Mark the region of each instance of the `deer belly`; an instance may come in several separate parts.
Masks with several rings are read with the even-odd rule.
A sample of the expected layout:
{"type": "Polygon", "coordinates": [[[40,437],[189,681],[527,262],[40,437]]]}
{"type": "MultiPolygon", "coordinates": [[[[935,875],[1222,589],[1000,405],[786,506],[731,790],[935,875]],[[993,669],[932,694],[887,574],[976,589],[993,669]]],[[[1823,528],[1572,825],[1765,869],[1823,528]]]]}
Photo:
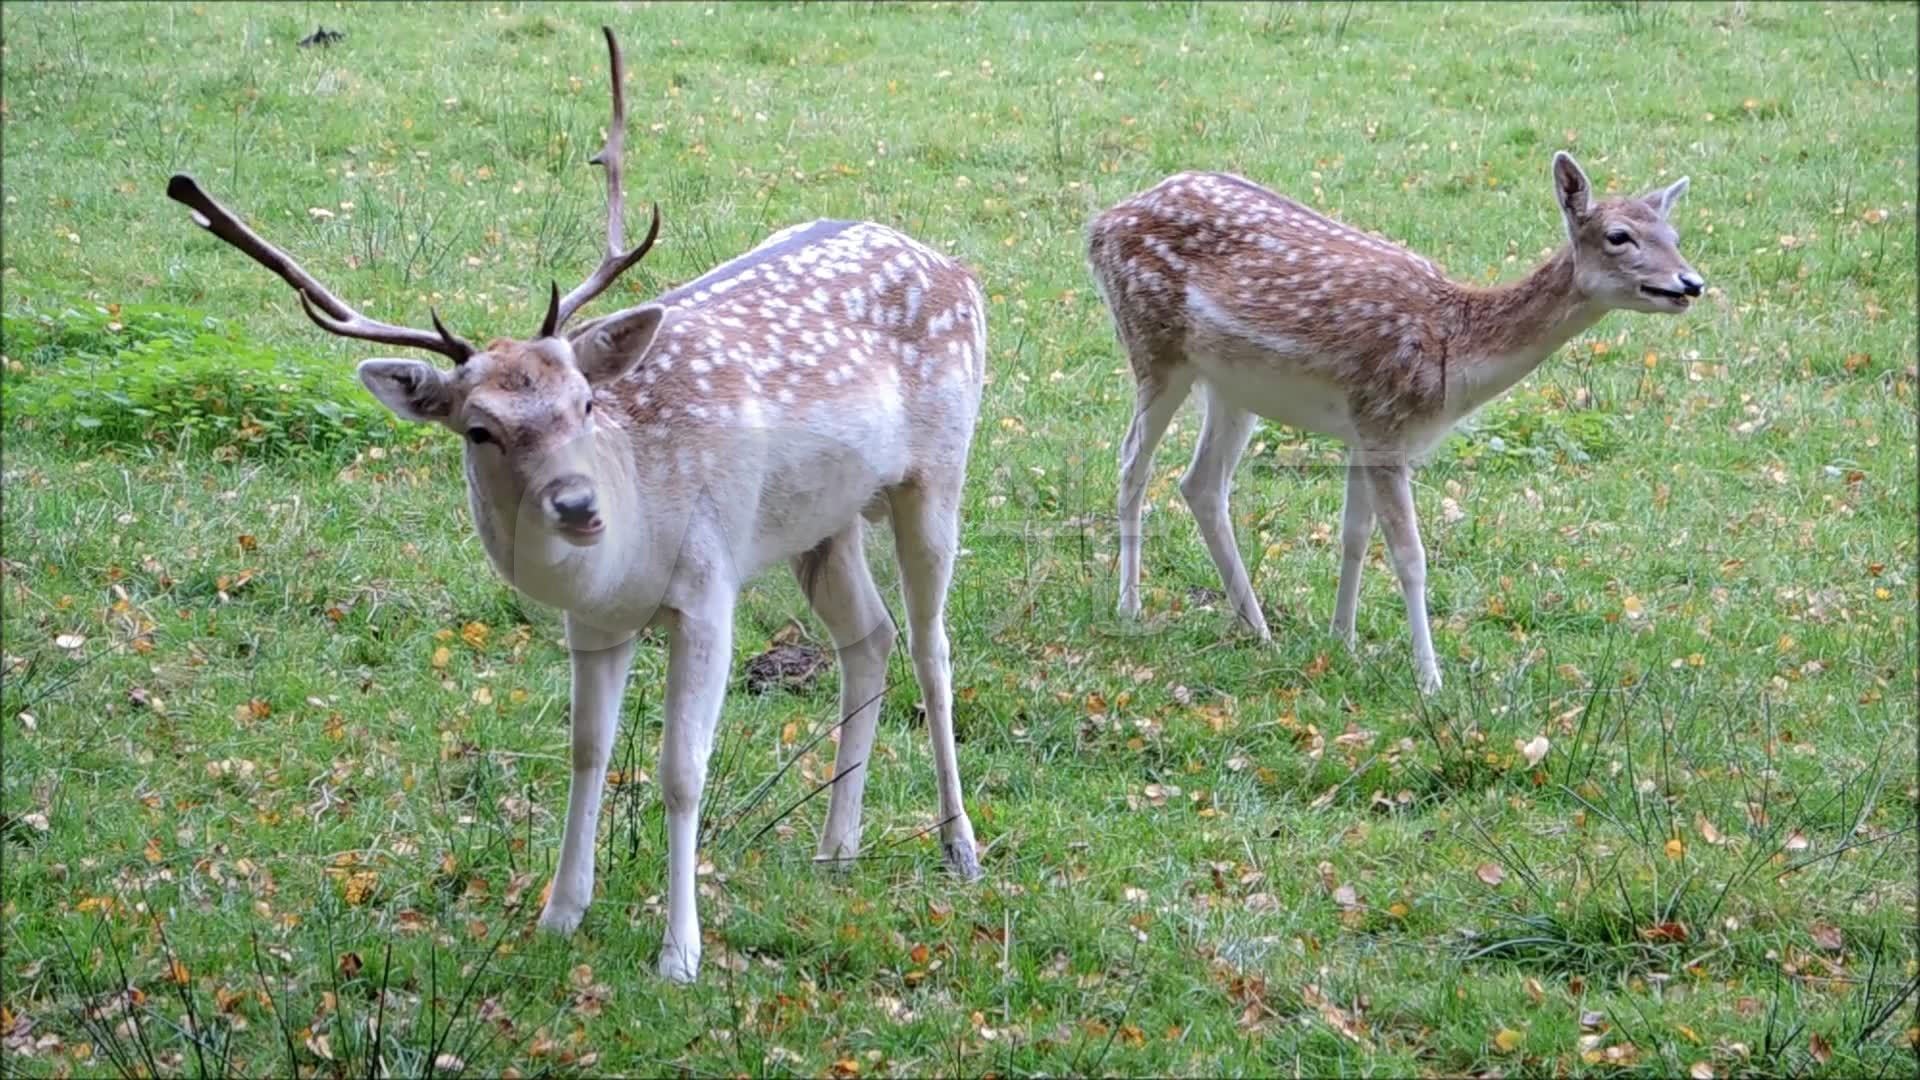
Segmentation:
{"type": "Polygon", "coordinates": [[[1199,364],[1211,392],[1229,403],[1277,423],[1350,441],[1356,436],[1348,394],[1339,384],[1311,374],[1251,368],[1238,365],[1199,364]]]}

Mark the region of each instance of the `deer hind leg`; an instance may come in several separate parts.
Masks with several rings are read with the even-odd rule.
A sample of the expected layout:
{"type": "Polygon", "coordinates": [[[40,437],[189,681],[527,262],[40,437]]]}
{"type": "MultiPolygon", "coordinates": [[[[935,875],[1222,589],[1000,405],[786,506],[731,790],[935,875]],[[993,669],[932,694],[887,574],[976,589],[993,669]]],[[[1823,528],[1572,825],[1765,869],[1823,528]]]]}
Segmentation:
{"type": "Polygon", "coordinates": [[[811,551],[792,560],[794,573],[814,612],[827,627],[836,651],[841,680],[840,697],[841,728],[826,824],[815,859],[837,866],[848,866],[858,853],[861,839],[863,798],[876,724],[886,686],[887,662],[896,637],[895,626],[874,582],[863,553],[863,527],[858,521],[811,551]]]}
{"type": "Polygon", "coordinates": [[[670,635],[663,738],[658,772],[667,819],[668,863],[668,924],[659,961],[660,975],[675,982],[691,983],[697,974],[702,946],[697,906],[696,875],[700,808],[709,759],[731,664],[733,601],[732,595],[709,595],[697,609],[678,612],[670,635]]]}
{"type": "Polygon", "coordinates": [[[1373,529],[1374,515],[1369,485],[1364,467],[1356,463],[1358,455],[1350,449],[1345,474],[1345,488],[1340,539],[1341,557],[1335,608],[1330,632],[1345,643],[1349,650],[1357,649],[1356,626],[1357,600],[1362,569],[1373,529]]]}
{"type": "Polygon", "coordinates": [[[1141,520],[1145,493],[1149,481],[1154,450],[1189,391],[1193,376],[1174,365],[1135,362],[1137,380],[1135,411],[1120,451],[1118,509],[1120,580],[1118,613],[1127,618],[1137,616],[1140,609],[1139,586],[1142,547],[1141,520]]]}
{"type": "Polygon", "coordinates": [[[935,766],[940,827],[946,864],[965,881],[980,875],[973,831],[964,807],[953,728],[950,652],[944,621],[944,606],[957,550],[959,483],[931,488],[910,482],[891,492],[892,519],[909,627],[909,647],[925,704],[935,766]]]}
{"type": "Polygon", "coordinates": [[[1426,603],[1426,558],[1418,526],[1411,486],[1411,468],[1404,464],[1366,466],[1373,509],[1378,517],[1400,584],[1409,620],[1418,685],[1424,695],[1440,690],[1441,680],[1430,635],[1426,603]]]}
{"type": "Polygon", "coordinates": [[[1257,423],[1252,412],[1233,406],[1211,386],[1206,391],[1206,413],[1195,454],[1181,482],[1181,493],[1193,514],[1200,533],[1219,572],[1229,601],[1241,621],[1263,641],[1270,640],[1270,633],[1237,548],[1228,505],[1233,473],[1257,423]]]}

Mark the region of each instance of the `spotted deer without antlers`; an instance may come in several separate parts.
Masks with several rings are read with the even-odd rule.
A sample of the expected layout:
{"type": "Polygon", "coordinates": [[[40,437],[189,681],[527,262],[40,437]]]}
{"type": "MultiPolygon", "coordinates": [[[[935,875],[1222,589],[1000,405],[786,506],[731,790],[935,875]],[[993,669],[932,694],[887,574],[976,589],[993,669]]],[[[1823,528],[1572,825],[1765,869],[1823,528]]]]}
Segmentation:
{"type": "Polygon", "coordinates": [[[1685,178],[1640,197],[1595,200],[1586,176],[1569,154],[1559,153],[1551,169],[1568,243],[1522,281],[1488,290],[1451,282],[1427,259],[1335,221],[1245,179],[1217,173],[1182,173],[1105,211],[1088,228],[1088,257],[1136,379],[1136,407],[1119,456],[1120,612],[1131,617],[1140,609],[1141,514],[1154,448],[1195,383],[1204,389],[1205,415],[1195,454],[1179,486],[1239,618],[1264,640],[1270,633],[1235,544],[1228,507],[1232,473],[1259,417],[1344,440],[1348,447],[1340,570],[1331,631],[1353,648],[1360,571],[1376,518],[1382,528],[1410,621],[1418,685],[1427,693],[1441,686],[1425,608],[1426,558],[1415,515],[1410,466],[1436,446],[1463,417],[1509,390],[1563,344],[1613,309],[1678,314],[1702,293],[1704,282],[1679,252],[1669,213],[1688,185],[1685,178]]]}
{"type": "Polygon", "coordinates": [[[858,856],[865,775],[896,630],[863,557],[863,520],[891,520],[908,618],[909,644],[932,738],[945,861],[963,878],[978,875],[977,854],[956,768],[945,601],[957,551],[960,499],[986,366],[985,305],[973,274],[954,261],[879,223],[823,220],[783,230],[745,254],[651,301],[569,327],[570,318],[645,254],[658,234],[659,214],[640,245],[624,248],[621,166],[625,117],[620,48],[608,29],[614,115],[599,162],[607,178],[607,255],[596,272],[563,297],[555,285],[538,334],[476,347],[447,330],[435,313],[431,332],[379,323],[356,312],[182,175],[170,180],[168,195],[193,209],[196,222],[286,280],[313,321],[333,334],[440,353],[452,370],[411,359],[369,359],[357,369],[365,387],[402,418],[442,425],[464,438],[464,475],[474,527],[496,572],[526,596],[563,610],[571,661],[572,779],[559,863],[540,925],[565,934],[579,925],[593,893],[595,835],[605,775],[637,631],[663,626],[669,647],[659,779],[668,829],[668,921],[659,970],[676,981],[695,978],[702,946],[695,883],[700,798],[731,665],[734,606],[744,582],[775,561],[790,563],[840,658],[842,727],[819,859],[843,866],[858,856]]]}

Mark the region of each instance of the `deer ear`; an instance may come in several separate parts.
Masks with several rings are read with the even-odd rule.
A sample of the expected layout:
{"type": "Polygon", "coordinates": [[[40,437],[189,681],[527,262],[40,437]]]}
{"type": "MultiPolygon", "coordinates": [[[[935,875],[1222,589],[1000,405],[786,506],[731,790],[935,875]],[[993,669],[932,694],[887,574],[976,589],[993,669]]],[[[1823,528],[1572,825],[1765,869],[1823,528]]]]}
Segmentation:
{"type": "Polygon", "coordinates": [[[443,421],[450,415],[452,398],[446,374],[430,363],[409,359],[368,359],[357,367],[357,376],[372,394],[402,419],[421,422],[443,421]]]}
{"type": "Polygon", "coordinates": [[[1552,165],[1552,171],[1557,199],[1568,220],[1570,228],[1575,221],[1585,216],[1591,207],[1591,188],[1586,176],[1572,156],[1563,151],[1555,153],[1552,165]]]}
{"type": "Polygon", "coordinates": [[[634,371],[650,351],[664,318],[665,309],[658,305],[646,305],[610,315],[586,324],[570,340],[577,367],[590,384],[597,385],[616,380],[634,371]]]}
{"type": "Polygon", "coordinates": [[[1684,176],[1672,184],[1664,188],[1654,190],[1643,197],[1643,201],[1664,219],[1668,217],[1673,208],[1688,189],[1690,179],[1684,176]]]}

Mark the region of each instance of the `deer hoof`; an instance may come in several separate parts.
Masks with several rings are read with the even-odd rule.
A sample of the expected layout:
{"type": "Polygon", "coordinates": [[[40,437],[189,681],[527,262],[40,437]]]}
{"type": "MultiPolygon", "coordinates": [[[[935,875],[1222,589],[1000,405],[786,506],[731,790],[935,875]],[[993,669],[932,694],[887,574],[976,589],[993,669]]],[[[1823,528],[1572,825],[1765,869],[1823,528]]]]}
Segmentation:
{"type": "Polygon", "coordinates": [[[700,962],[700,950],[697,946],[684,947],[669,941],[663,948],[658,965],[659,975],[668,981],[681,985],[690,985],[696,981],[700,962]]]}
{"type": "Polygon", "coordinates": [[[577,929],[583,919],[585,911],[584,906],[563,905],[550,902],[538,920],[539,930],[562,937],[568,937],[577,929]]]}
{"type": "Polygon", "coordinates": [[[964,837],[957,841],[948,841],[943,844],[944,861],[949,870],[963,881],[971,882],[982,877],[975,846],[971,837],[964,837]]]}

